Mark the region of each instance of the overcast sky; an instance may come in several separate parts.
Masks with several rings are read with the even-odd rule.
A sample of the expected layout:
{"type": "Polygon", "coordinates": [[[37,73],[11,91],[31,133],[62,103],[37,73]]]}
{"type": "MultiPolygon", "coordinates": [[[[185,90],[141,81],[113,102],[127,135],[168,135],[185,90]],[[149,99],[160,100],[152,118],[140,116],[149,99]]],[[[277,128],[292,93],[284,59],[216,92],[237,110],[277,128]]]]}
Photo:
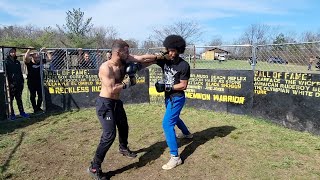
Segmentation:
{"type": "Polygon", "coordinates": [[[214,37],[218,35],[225,41],[231,41],[239,37],[249,25],[258,23],[278,27],[283,33],[292,32],[299,33],[307,31],[319,32],[320,28],[319,17],[320,0],[213,0],[158,0],[154,1],[150,0],[90,0],[86,1],[66,0],[0,0],[0,26],[15,25],[24,25],[33,24],[39,27],[43,27],[47,26],[56,27],[56,24],[60,25],[65,24],[66,11],[79,8],[85,13],[85,18],[93,17],[92,22],[95,26],[113,26],[119,33],[119,37],[124,39],[133,38],[143,42],[152,32],[152,27],[159,27],[172,24],[173,22],[194,20],[199,23],[204,32],[201,38],[203,43],[208,42],[214,37]]]}

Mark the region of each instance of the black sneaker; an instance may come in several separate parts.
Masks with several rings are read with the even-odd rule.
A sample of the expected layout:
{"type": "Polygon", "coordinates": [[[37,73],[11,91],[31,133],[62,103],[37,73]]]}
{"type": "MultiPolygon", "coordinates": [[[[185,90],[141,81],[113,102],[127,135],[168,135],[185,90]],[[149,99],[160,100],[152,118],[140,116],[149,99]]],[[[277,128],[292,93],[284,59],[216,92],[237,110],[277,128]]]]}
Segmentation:
{"type": "Polygon", "coordinates": [[[88,169],[88,172],[94,180],[106,180],[108,179],[104,174],[101,169],[94,169],[90,166],[88,169]]]}
{"type": "Polygon", "coordinates": [[[129,158],[133,158],[137,157],[137,154],[131,151],[130,150],[129,148],[125,149],[123,149],[119,148],[119,153],[123,155],[124,156],[128,157],[129,158]]]}

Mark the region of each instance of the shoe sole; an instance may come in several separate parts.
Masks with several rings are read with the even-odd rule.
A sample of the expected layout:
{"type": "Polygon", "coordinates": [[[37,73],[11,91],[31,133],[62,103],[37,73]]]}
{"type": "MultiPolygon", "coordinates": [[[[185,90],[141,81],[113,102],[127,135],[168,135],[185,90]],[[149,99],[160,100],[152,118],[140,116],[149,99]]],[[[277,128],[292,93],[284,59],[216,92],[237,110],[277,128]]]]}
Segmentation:
{"type": "Polygon", "coordinates": [[[182,160],[178,162],[174,167],[168,168],[164,168],[164,166],[162,166],[162,169],[165,170],[170,170],[182,164],[182,160]]]}

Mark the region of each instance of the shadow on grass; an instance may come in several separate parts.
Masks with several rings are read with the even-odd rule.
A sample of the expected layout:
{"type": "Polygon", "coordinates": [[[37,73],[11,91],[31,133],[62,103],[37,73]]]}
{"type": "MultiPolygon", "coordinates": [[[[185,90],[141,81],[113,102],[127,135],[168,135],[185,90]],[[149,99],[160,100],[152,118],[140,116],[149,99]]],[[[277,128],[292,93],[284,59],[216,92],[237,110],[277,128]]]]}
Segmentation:
{"type": "MultiPolygon", "coordinates": [[[[10,153],[5,161],[0,167],[0,174],[3,174],[7,169],[12,158],[14,154],[17,150],[19,146],[20,146],[25,135],[25,132],[22,132],[19,137],[19,139],[17,143],[10,153]]],[[[9,176],[11,175],[6,175],[9,176]]],[[[6,178],[8,178],[7,176],[6,178]]]]}
{"type": "Polygon", "coordinates": [[[38,122],[40,122],[44,120],[48,117],[58,115],[69,111],[64,111],[60,110],[58,111],[50,111],[40,114],[30,114],[30,118],[24,118],[18,117],[16,120],[12,121],[9,120],[3,121],[0,122],[0,135],[2,134],[6,134],[14,131],[17,129],[23,128],[38,122]]]}
{"type": "MultiPolygon", "coordinates": [[[[204,144],[208,141],[215,138],[216,137],[224,137],[231,133],[232,131],[236,129],[235,127],[231,126],[222,126],[220,127],[212,127],[199,132],[194,133],[193,136],[194,135],[193,139],[188,139],[190,140],[184,139],[178,141],[179,147],[188,144],[185,148],[180,155],[180,157],[184,160],[188,158],[199,146],[204,144]]],[[[145,152],[145,154],[140,157],[138,162],[134,163],[113,171],[110,171],[106,174],[109,178],[133,168],[140,168],[157,159],[161,156],[167,147],[167,145],[165,141],[160,141],[162,142],[157,142],[149,147],[138,150],[136,153],[145,152]]]]}
{"type": "Polygon", "coordinates": [[[51,95],[50,95],[48,91],[47,96],[45,96],[46,102],[47,110],[45,113],[35,114],[34,113],[30,114],[30,118],[23,118],[17,115],[17,119],[13,121],[5,120],[7,121],[0,121],[0,135],[2,134],[6,134],[12,132],[16,129],[23,128],[33,124],[44,120],[48,117],[57,115],[72,111],[80,111],[80,108],[77,103],[74,99],[71,94],[65,94],[56,97],[55,101],[61,101],[60,106],[53,103],[51,95]]]}
{"type": "Polygon", "coordinates": [[[222,126],[220,127],[213,127],[199,132],[193,133],[194,137],[192,140],[184,139],[181,140],[180,146],[187,144],[188,144],[180,154],[180,156],[182,159],[183,160],[187,159],[191,154],[193,154],[197,147],[204,144],[215,137],[224,137],[231,133],[232,131],[236,129],[235,127],[231,126],[222,126]],[[189,142],[192,141],[191,143],[189,142]]]}

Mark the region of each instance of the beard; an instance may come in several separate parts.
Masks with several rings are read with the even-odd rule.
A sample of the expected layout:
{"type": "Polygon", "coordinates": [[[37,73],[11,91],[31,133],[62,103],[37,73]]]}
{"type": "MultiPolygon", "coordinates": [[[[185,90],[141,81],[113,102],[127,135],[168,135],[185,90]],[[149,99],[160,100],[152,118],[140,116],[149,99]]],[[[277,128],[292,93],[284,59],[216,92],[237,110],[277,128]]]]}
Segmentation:
{"type": "Polygon", "coordinates": [[[35,64],[40,63],[40,58],[34,58],[34,63],[37,63],[35,64]]]}

